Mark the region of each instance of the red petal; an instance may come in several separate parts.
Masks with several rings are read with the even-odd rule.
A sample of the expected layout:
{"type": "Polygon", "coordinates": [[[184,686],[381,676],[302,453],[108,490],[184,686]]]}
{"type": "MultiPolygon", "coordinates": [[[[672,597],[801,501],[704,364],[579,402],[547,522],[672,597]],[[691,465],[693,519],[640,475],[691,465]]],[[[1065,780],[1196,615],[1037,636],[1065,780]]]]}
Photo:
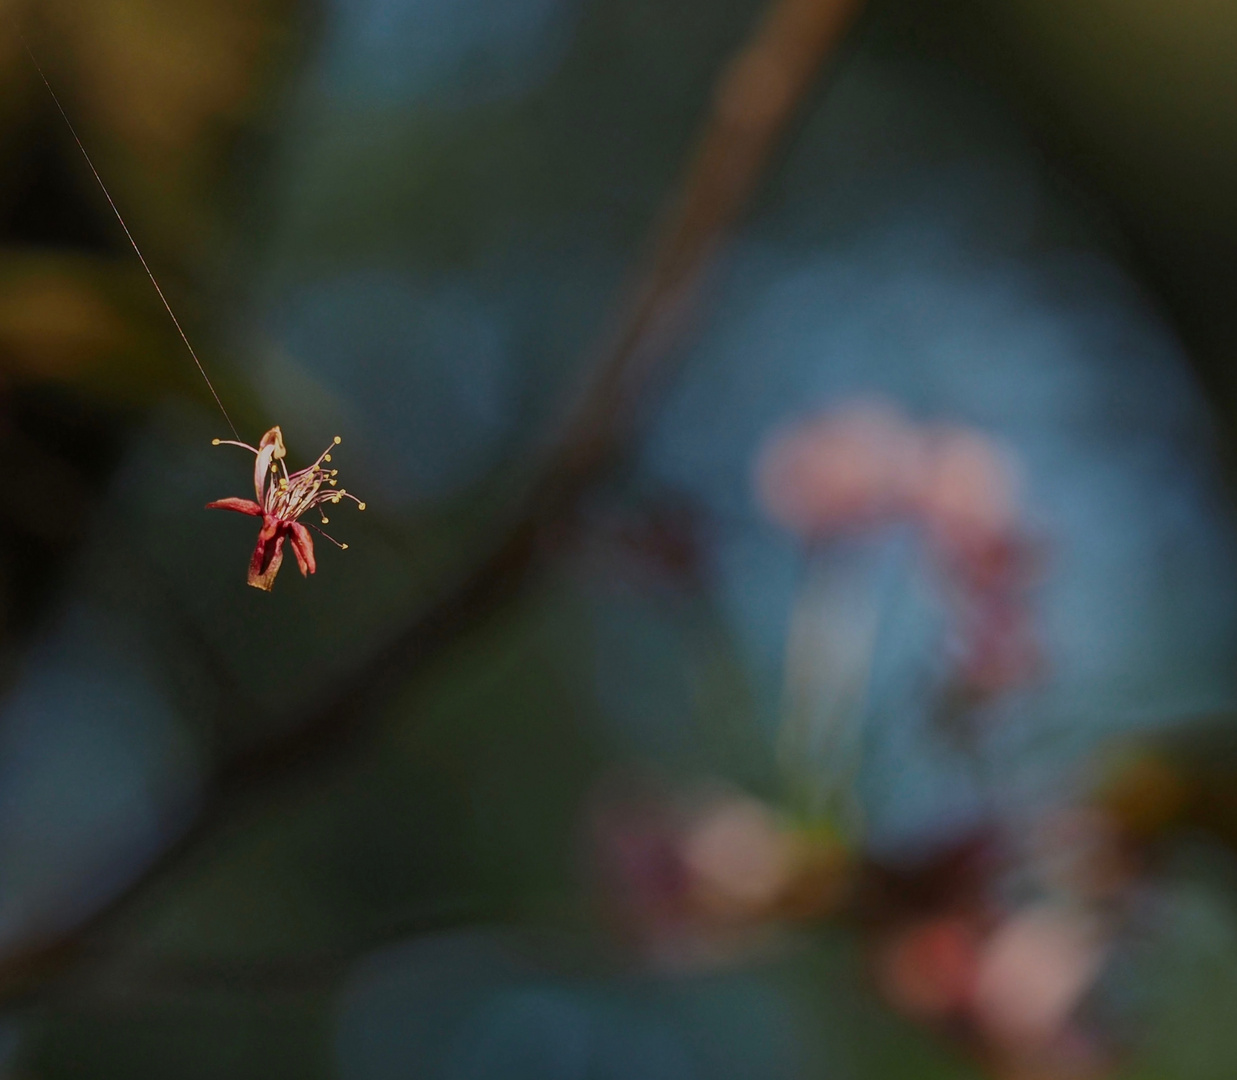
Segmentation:
{"type": "Polygon", "coordinates": [[[261,516],[264,512],[259,504],[251,500],[233,497],[207,503],[205,508],[229,510],[253,516],[261,516]]]}
{"type": "Polygon", "coordinates": [[[285,534],[281,531],[274,531],[272,535],[268,535],[268,528],[264,528],[260,533],[251,561],[248,578],[248,585],[267,591],[271,590],[282,561],[282,550],[285,534]]]}
{"type": "Polygon", "coordinates": [[[303,577],[316,572],[316,565],[312,537],[308,529],[298,522],[292,522],[290,526],[291,534],[291,545],[303,577]]]}

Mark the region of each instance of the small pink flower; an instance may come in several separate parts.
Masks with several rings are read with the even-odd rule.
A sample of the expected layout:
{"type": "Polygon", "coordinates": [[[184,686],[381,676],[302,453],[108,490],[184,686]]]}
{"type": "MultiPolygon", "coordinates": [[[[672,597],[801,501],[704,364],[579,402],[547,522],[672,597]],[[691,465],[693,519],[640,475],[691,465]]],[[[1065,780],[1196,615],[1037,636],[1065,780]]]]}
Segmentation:
{"type": "MultiPolygon", "coordinates": [[[[282,562],[284,540],[289,539],[302,576],[316,572],[313,544],[309,529],[298,520],[308,510],[318,508],[324,524],[329,521],[320,508],[327,503],[338,503],[344,498],[353,499],[362,511],[366,505],[344,489],[336,489],[337,470],[322,468],[322,463],[331,461],[330,450],[342,441],[338,436],[311,466],[293,473],[288,472],[283,462],[286,452],[280,428],[276,425],[264,434],[257,448],[238,441],[214,439],[212,445],[236,445],[255,453],[254,483],[257,501],[231,497],[207,503],[207,508],[224,509],[262,518],[263,522],[249,568],[248,585],[270,592],[282,562]]],[[[310,526],[343,549],[348,548],[314,526],[310,526]]]]}
{"type": "Polygon", "coordinates": [[[1103,924],[1090,914],[1042,903],[1013,914],[984,942],[971,1008],[986,1037],[1001,1046],[1023,1052],[1044,1050],[1069,1031],[1071,1017],[1102,971],[1109,947],[1103,924]]]}
{"type": "Polygon", "coordinates": [[[983,935],[978,921],[963,914],[945,913],[923,918],[899,930],[881,944],[874,957],[878,984],[893,1005],[916,1019],[935,1022],[959,1017],[964,1014],[972,997],[979,970],[983,935]]]}
{"type": "Polygon", "coordinates": [[[916,516],[921,520],[937,550],[961,572],[976,579],[1003,568],[1003,557],[1010,555],[1010,540],[1020,532],[1019,478],[1010,456],[993,440],[977,432],[962,428],[946,428],[930,431],[926,436],[925,463],[913,500],[916,516]]]}
{"type": "Polygon", "coordinates": [[[762,454],[757,467],[756,484],[759,499],[773,519],[791,531],[811,540],[843,531],[858,531],[909,515],[922,482],[924,451],[922,435],[897,411],[882,404],[864,402],[791,427],[776,436],[762,454]]]}

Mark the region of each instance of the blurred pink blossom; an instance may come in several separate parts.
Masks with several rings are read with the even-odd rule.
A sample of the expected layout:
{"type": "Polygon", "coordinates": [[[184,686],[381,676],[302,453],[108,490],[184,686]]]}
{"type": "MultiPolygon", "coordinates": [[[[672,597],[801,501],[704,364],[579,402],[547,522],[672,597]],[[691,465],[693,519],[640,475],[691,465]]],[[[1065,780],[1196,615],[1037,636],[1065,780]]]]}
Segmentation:
{"type": "Polygon", "coordinates": [[[960,915],[942,915],[924,918],[895,932],[878,948],[875,959],[875,973],[878,985],[891,1004],[909,1016],[923,1021],[942,1022],[961,1016],[971,1001],[978,972],[981,941],[980,930],[974,920],[960,915]]]}
{"type": "Polygon", "coordinates": [[[915,513],[928,531],[931,541],[951,560],[982,566],[995,557],[1019,528],[1019,482],[1010,456],[987,437],[968,429],[946,428],[925,433],[924,463],[914,495],[915,513]]]}
{"type": "Polygon", "coordinates": [[[740,921],[752,913],[770,909],[790,878],[793,854],[790,842],[771,811],[756,799],[730,795],[702,808],[686,822],[682,836],[682,855],[691,885],[693,903],[700,913],[718,921],[740,921]]]}
{"type": "Polygon", "coordinates": [[[1050,1067],[1056,1076],[1090,1073],[1099,1053],[1084,1035],[1075,1018],[1077,1008],[1100,974],[1107,952],[1106,936],[1098,919],[1082,910],[1042,903],[1012,915],[988,938],[981,956],[972,1007],[975,1019],[985,1038],[1007,1058],[1025,1065],[1020,1071],[1026,1075],[1033,1066],[1050,1067]]]}
{"type": "Polygon", "coordinates": [[[772,520],[808,540],[839,532],[863,529],[906,515],[920,486],[923,467],[923,439],[898,411],[880,404],[862,403],[794,426],[773,437],[758,461],[756,483],[759,498],[772,520]]]}

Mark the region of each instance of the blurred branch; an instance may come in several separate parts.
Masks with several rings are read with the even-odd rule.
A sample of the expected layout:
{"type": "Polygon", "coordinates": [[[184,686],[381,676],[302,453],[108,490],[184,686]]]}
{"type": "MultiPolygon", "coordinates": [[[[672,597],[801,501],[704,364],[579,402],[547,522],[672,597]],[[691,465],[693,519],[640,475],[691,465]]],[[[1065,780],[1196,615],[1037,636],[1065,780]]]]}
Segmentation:
{"type": "Polygon", "coordinates": [[[609,458],[630,423],[641,394],[659,365],[663,365],[683,330],[714,256],[767,172],[772,159],[806,95],[815,86],[823,63],[831,56],[864,0],[772,0],[748,43],[723,72],[713,93],[713,106],[675,197],[655,232],[651,253],[611,338],[599,355],[594,381],[564,431],[545,479],[550,490],[562,489],[558,498],[570,500],[609,458]]]}
{"type": "Polygon", "coordinates": [[[267,744],[224,762],[194,824],[120,895],[67,935],[29,947],[0,963],[0,1000],[10,1001],[32,993],[83,953],[83,945],[142,901],[243,810],[249,798],[286,777],[306,775],[314,766],[331,767],[374,724],[383,705],[449,646],[517,596],[539,562],[538,556],[573,526],[578,500],[615,460],[651,381],[664,369],[690,315],[714,256],[760,183],[801,104],[864,0],[773,0],[748,41],[718,80],[711,109],[675,198],[655,230],[649,256],[593,366],[595,374],[545,458],[504,539],[482,563],[394,635],[389,644],[339,684],[303,723],[267,744]]]}

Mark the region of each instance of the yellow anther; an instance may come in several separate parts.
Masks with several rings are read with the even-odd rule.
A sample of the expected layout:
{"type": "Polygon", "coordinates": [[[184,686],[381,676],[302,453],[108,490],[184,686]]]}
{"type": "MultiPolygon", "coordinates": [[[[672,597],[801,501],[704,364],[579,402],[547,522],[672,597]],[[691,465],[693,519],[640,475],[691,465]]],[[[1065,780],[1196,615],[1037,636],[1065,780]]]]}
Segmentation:
{"type": "Polygon", "coordinates": [[[335,479],[331,479],[327,481],[331,486],[335,486],[338,482],[335,479]]]}
{"type": "Polygon", "coordinates": [[[331,456],[329,453],[324,455],[322,460],[329,462],[332,460],[331,456]]]}
{"type": "Polygon", "coordinates": [[[342,497],[342,493],[335,493],[330,500],[333,503],[339,503],[342,497]]]}
{"type": "Polygon", "coordinates": [[[363,502],[359,502],[358,505],[358,509],[362,511],[366,509],[366,504],[363,502]]]}
{"type": "Polygon", "coordinates": [[[219,438],[213,438],[212,441],[212,445],[215,446],[220,445],[221,441],[219,438]]]}
{"type": "Polygon", "coordinates": [[[334,444],[339,445],[342,441],[340,436],[336,435],[333,439],[334,444]]]}
{"type": "Polygon", "coordinates": [[[347,550],[349,546],[347,543],[343,543],[340,545],[342,550],[347,550]]]}
{"type": "Polygon", "coordinates": [[[321,523],[326,524],[330,523],[329,522],[329,518],[327,518],[324,514],[321,518],[321,523]]]}

